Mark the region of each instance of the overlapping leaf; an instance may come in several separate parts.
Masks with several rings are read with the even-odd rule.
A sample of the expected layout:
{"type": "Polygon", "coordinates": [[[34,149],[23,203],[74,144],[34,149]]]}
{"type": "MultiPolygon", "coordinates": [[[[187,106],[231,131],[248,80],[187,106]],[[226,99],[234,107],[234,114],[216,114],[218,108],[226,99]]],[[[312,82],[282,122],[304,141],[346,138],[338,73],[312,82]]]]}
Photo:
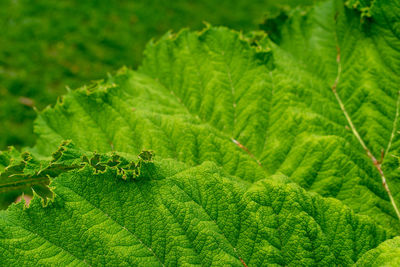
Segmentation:
{"type": "Polygon", "coordinates": [[[63,161],[65,171],[51,180],[55,196],[54,201],[43,207],[39,198],[35,197],[27,209],[21,202],[0,213],[0,261],[6,265],[140,265],[144,266],[205,265],[259,266],[268,264],[291,265],[347,265],[353,263],[367,251],[386,239],[388,235],[368,219],[357,215],[336,200],[323,198],[315,194],[309,194],[296,185],[273,182],[269,179],[264,179],[252,184],[228,175],[213,163],[207,162],[195,167],[190,167],[170,159],[140,165],[140,175],[134,180],[124,180],[113,166],[107,166],[100,172],[90,163],[75,169],[76,151],[66,147],[61,150],[67,160],[63,161]]]}
{"type": "Polygon", "coordinates": [[[6,207],[14,201],[19,194],[24,193],[31,195],[33,192],[40,196],[46,204],[48,199],[54,198],[49,186],[51,179],[58,176],[64,172],[82,168],[87,165],[91,166],[98,172],[103,171],[108,167],[116,170],[118,175],[125,179],[133,179],[139,175],[140,166],[143,162],[151,161],[153,156],[151,152],[145,151],[139,154],[139,162],[128,160],[116,154],[106,155],[96,153],[86,152],[83,157],[81,151],[76,149],[70,141],[64,141],[58,150],[52,154],[50,158],[39,159],[30,153],[26,152],[20,154],[13,148],[6,152],[0,153],[0,163],[2,168],[0,172],[0,196],[2,196],[1,203],[6,207]]]}
{"type": "Polygon", "coordinates": [[[399,203],[400,187],[398,164],[392,153],[398,154],[400,139],[398,135],[399,98],[400,44],[398,28],[399,1],[375,1],[371,4],[326,0],[308,11],[296,10],[278,18],[287,20],[271,38],[257,34],[245,37],[228,29],[209,27],[199,34],[184,30],[176,35],[168,34],[158,42],[149,44],[145,52],[145,60],[138,72],[122,69],[116,76],[70,93],[61,99],[57,105],[42,112],[37,121],[38,144],[31,152],[36,155],[50,155],[62,140],[73,140],[79,150],[106,153],[112,151],[131,157],[147,149],[154,150],[159,158],[152,167],[146,166],[138,179],[129,183],[118,178],[117,171],[107,166],[99,173],[94,172],[92,164],[84,164],[84,168],[69,170],[54,176],[55,201],[43,209],[36,198],[31,208],[24,210],[21,203],[0,214],[1,246],[6,249],[10,263],[28,263],[32,258],[38,264],[60,261],[73,264],[124,264],[163,265],[194,264],[213,265],[268,264],[291,265],[348,265],[356,262],[367,263],[381,253],[383,263],[387,258],[385,252],[396,251],[396,245],[388,241],[370,252],[382,241],[399,233],[400,225],[378,171],[382,167],[395,200],[399,203]],[[21,249],[26,233],[35,245],[31,250],[21,249]],[[74,240],[58,240],[60,233],[69,233],[74,240]],[[45,257],[32,257],[37,249],[45,249],[45,257]],[[364,143],[371,155],[367,155],[360,143],[364,143]],[[381,162],[372,161],[373,157],[379,159],[383,148],[381,162]],[[39,228],[39,221],[49,227],[39,228]],[[336,199],[325,199],[315,193],[336,199]],[[38,222],[28,225],[27,220],[38,222]]]}
{"type": "MultiPolygon", "coordinates": [[[[379,223],[398,233],[399,223],[377,171],[348,126],[346,119],[332,91],[334,85],[362,138],[378,160],[381,149],[385,149],[384,169],[396,201],[399,201],[400,185],[396,161],[390,155],[400,144],[396,132],[397,126],[399,78],[395,73],[400,55],[396,49],[399,43],[391,24],[379,20],[363,21],[358,11],[346,8],[340,1],[325,1],[306,13],[293,12],[282,30],[278,44],[264,40],[253,46],[238,33],[221,28],[210,28],[201,33],[183,31],[176,36],[169,34],[156,43],[149,45],[145,53],[145,61],[139,71],[145,75],[128,71],[123,75],[112,78],[94,89],[88,88],[69,94],[57,106],[42,113],[37,122],[37,131],[40,135],[37,147],[41,153],[55,148],[61,140],[71,139],[84,149],[104,152],[113,150],[134,153],[149,148],[155,150],[159,156],[174,158],[194,166],[208,160],[213,161],[230,173],[247,181],[256,181],[270,174],[283,173],[306,189],[341,200],[359,213],[369,215],[379,223]]],[[[393,14],[384,10],[389,8],[376,3],[370,11],[374,14],[393,14]]]]}

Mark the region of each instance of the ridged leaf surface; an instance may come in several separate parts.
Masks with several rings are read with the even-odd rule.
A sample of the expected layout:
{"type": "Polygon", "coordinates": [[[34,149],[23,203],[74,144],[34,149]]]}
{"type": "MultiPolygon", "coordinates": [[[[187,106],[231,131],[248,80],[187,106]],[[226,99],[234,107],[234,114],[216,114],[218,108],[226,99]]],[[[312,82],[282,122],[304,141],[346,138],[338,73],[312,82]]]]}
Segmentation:
{"type": "Polygon", "coordinates": [[[360,260],[357,261],[356,266],[396,266],[400,265],[400,237],[396,237],[396,238],[385,241],[376,248],[365,253],[360,260]]]}
{"type": "MultiPolygon", "coordinates": [[[[386,239],[388,235],[367,218],[356,215],[347,207],[333,199],[325,199],[315,194],[308,193],[295,184],[276,183],[266,178],[252,184],[226,174],[212,162],[206,162],[196,167],[189,167],[172,159],[145,163],[140,166],[140,175],[134,179],[123,180],[117,168],[108,166],[103,170],[98,170],[91,164],[77,165],[78,160],[89,156],[76,157],[76,150],[70,153],[69,148],[63,149],[64,157],[52,161],[54,167],[59,166],[64,172],[53,177],[51,185],[55,195],[54,200],[44,207],[39,197],[35,196],[28,209],[21,203],[12,205],[8,210],[0,212],[0,261],[8,266],[19,265],[130,265],[153,266],[202,265],[260,266],[268,264],[291,265],[347,265],[353,263],[367,251],[386,239]]],[[[101,155],[102,159],[113,158],[101,155]]]]}
{"type": "MultiPolygon", "coordinates": [[[[28,209],[19,203],[0,213],[0,247],[6,251],[4,260],[11,264],[54,264],[59,261],[67,264],[164,265],[238,265],[259,266],[268,264],[289,265],[328,265],[372,264],[376,257],[379,264],[390,264],[388,255],[396,253],[397,239],[380,243],[400,233],[400,224],[392,204],[400,202],[400,186],[398,162],[400,139],[398,134],[400,63],[399,1],[346,2],[326,0],[307,10],[293,10],[276,18],[281,23],[269,37],[261,33],[245,35],[223,28],[208,27],[201,32],[182,31],[177,34],[168,33],[160,40],[149,44],[144,54],[145,59],[138,71],[123,69],[104,80],[71,92],[60,99],[56,105],[41,112],[36,123],[37,145],[29,151],[32,158],[38,157],[33,165],[22,163],[22,179],[46,172],[55,200],[43,208],[37,196],[28,209]],[[66,161],[60,171],[49,157],[63,140],[73,140],[76,161],[66,161]],[[156,156],[154,163],[136,165],[128,162],[141,152],[152,150],[156,156]],[[380,171],[385,175],[393,197],[393,202],[382,184],[380,171]],[[115,165],[114,157],[130,159],[123,165],[115,165]],[[33,246],[24,246],[29,241],[33,246]]],[[[15,179],[9,175],[15,153],[11,151],[0,155],[0,171],[6,179],[15,179]]],[[[267,21],[265,25],[279,25],[273,21],[267,21]]]]}
{"type": "MultiPolygon", "coordinates": [[[[314,191],[324,196],[337,198],[359,213],[368,215],[395,232],[399,233],[399,223],[380,178],[379,173],[349,127],[345,116],[331,89],[334,85],[362,139],[378,160],[384,148],[383,168],[395,199],[399,201],[400,185],[396,160],[391,156],[399,147],[397,118],[399,105],[398,93],[400,80],[393,72],[400,69],[398,62],[400,54],[396,49],[400,43],[391,24],[378,20],[362,21],[358,10],[350,9],[335,1],[325,1],[306,13],[300,11],[291,13],[281,32],[281,38],[274,43],[265,39],[254,45],[250,44],[251,40],[224,28],[209,28],[200,33],[184,31],[176,36],[169,34],[156,43],[150,43],[145,53],[145,60],[139,74],[131,71],[90,88],[84,88],[68,95],[54,108],[43,112],[37,122],[37,131],[40,135],[38,146],[39,152],[54,149],[62,140],[71,139],[79,146],[87,150],[106,152],[113,150],[137,154],[143,149],[151,149],[163,157],[173,158],[194,166],[206,161],[213,161],[231,174],[251,182],[269,175],[282,173],[307,190],[314,191]],[[381,60],[385,54],[387,61],[381,60]]],[[[396,5],[386,6],[376,3],[370,12],[389,16],[396,5]]]]}

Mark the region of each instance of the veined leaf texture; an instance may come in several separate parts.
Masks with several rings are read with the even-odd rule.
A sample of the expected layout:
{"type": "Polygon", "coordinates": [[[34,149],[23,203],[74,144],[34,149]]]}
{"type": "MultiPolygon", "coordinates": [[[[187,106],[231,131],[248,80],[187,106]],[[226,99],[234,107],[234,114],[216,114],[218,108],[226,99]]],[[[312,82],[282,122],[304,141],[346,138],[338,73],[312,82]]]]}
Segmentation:
{"type": "Polygon", "coordinates": [[[55,106],[40,113],[36,122],[37,144],[30,152],[29,160],[12,150],[3,154],[0,163],[4,174],[19,162],[17,175],[30,178],[45,169],[55,198],[44,205],[37,195],[27,209],[21,202],[0,213],[0,261],[8,264],[41,265],[141,265],[145,266],[206,265],[260,266],[265,265],[361,265],[395,265],[399,263],[399,241],[400,223],[392,203],[400,204],[400,183],[397,156],[400,143],[398,132],[400,68],[400,1],[341,1],[327,0],[307,10],[295,9],[284,14],[284,24],[268,20],[266,25],[279,25],[271,32],[245,35],[225,28],[209,26],[201,32],[182,31],[177,34],[166,34],[162,39],[148,44],[142,66],[136,71],[121,69],[116,75],[66,94],[55,106]],[[379,171],[383,172],[394,201],[390,201],[379,171]],[[128,169],[131,179],[122,176],[128,169]],[[59,158],[63,164],[53,164],[59,158]],[[147,160],[154,153],[154,161],[147,160]]]}

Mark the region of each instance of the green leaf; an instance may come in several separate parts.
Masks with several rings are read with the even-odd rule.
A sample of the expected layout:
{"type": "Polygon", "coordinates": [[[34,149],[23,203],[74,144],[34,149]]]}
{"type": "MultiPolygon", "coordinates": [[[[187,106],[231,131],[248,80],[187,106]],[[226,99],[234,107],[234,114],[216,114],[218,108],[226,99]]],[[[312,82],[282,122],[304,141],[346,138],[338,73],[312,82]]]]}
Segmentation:
{"type": "Polygon", "coordinates": [[[251,1],[245,0],[199,0],[195,1],[179,0],[170,1],[156,0],[85,1],[75,0],[38,0],[34,6],[30,0],[1,0],[0,5],[0,25],[2,25],[2,35],[0,46],[0,150],[9,145],[21,147],[35,144],[35,137],[32,131],[32,125],[36,115],[32,107],[40,109],[54,102],[59,95],[66,93],[66,86],[74,88],[92,80],[102,78],[104,74],[124,65],[134,67],[140,64],[145,44],[152,38],[158,38],[169,30],[178,30],[182,28],[201,29],[205,21],[217,25],[224,25],[239,30],[252,30],[261,22],[265,12],[273,11],[280,5],[294,6],[301,5],[310,5],[316,0],[282,0],[278,1],[256,0],[251,1]]]}
{"type": "Polygon", "coordinates": [[[308,10],[296,9],[277,19],[285,22],[271,38],[259,32],[245,35],[223,28],[208,27],[201,32],[182,31],[177,34],[168,33],[159,41],[150,43],[146,49],[144,62],[137,72],[123,68],[116,75],[69,93],[53,107],[41,112],[36,122],[37,144],[30,152],[34,161],[29,160],[22,171],[23,175],[34,175],[48,166],[52,172],[48,175],[55,195],[54,201],[43,208],[37,196],[29,208],[17,204],[0,213],[0,245],[6,252],[4,257],[8,264],[46,264],[175,265],[201,264],[206,265],[349,265],[359,261],[366,264],[374,259],[366,255],[390,254],[394,246],[382,242],[400,233],[400,225],[394,208],[400,199],[399,167],[395,157],[400,149],[398,130],[400,69],[400,41],[397,21],[400,8],[397,2],[377,1],[361,3],[368,8],[368,16],[359,7],[332,0],[326,0],[308,10]],[[63,140],[72,140],[77,147],[62,146],[49,162],[47,158],[63,140]],[[65,164],[53,172],[52,160],[65,164]],[[132,161],[139,154],[139,163],[132,161]],[[28,239],[33,247],[26,248],[28,239]]]}
{"type": "MultiPolygon", "coordinates": [[[[140,70],[141,74],[121,69],[121,74],[89,88],[83,88],[64,97],[58,105],[41,113],[36,124],[36,132],[40,135],[37,150],[45,154],[53,150],[62,140],[71,139],[83,150],[105,152],[113,150],[136,154],[145,149],[150,149],[163,158],[173,158],[193,166],[211,160],[233,175],[251,183],[270,175],[282,173],[307,190],[316,192],[324,196],[337,198],[357,212],[369,216],[394,233],[399,233],[400,225],[378,171],[351,130],[332,89],[334,86],[361,138],[376,159],[380,159],[381,149],[386,150],[382,167],[395,200],[399,203],[400,189],[399,172],[396,160],[390,155],[400,147],[397,129],[399,77],[393,73],[400,68],[396,60],[400,54],[394,47],[400,43],[391,24],[378,20],[361,23],[358,11],[346,8],[340,1],[324,1],[307,12],[293,11],[283,27],[278,45],[265,38],[255,43],[235,32],[222,28],[208,28],[199,33],[185,30],[176,35],[168,34],[156,43],[150,43],[145,52],[145,60],[140,70]],[[382,56],[388,59],[382,62],[382,56]]],[[[393,14],[385,11],[388,7],[375,4],[371,14],[393,14]]]]}
{"type": "Polygon", "coordinates": [[[53,178],[51,185],[54,189],[55,198],[44,207],[36,195],[27,209],[22,203],[12,205],[8,210],[0,212],[0,261],[7,265],[141,265],[146,266],[189,265],[224,265],[243,266],[242,262],[249,266],[257,266],[269,264],[288,265],[347,265],[353,263],[368,250],[375,247],[389,236],[367,218],[356,215],[347,207],[333,199],[325,199],[315,194],[310,194],[294,184],[283,184],[264,179],[252,184],[226,174],[213,163],[207,162],[193,168],[172,160],[158,160],[140,165],[140,175],[134,180],[123,180],[115,168],[108,166],[100,172],[89,163],[80,168],[65,168],[64,172],[53,178]]]}
{"type": "Polygon", "coordinates": [[[43,179],[39,178],[35,179],[31,179],[25,176],[20,176],[18,172],[22,171],[25,165],[25,160],[29,159],[29,154],[27,153],[23,155],[13,147],[11,147],[6,151],[0,151],[0,210],[5,209],[20,196],[23,194],[31,194],[32,189],[31,188],[32,186],[39,187],[45,187],[48,183],[48,179],[43,179]]]}
{"type": "Polygon", "coordinates": [[[140,154],[138,163],[126,159],[117,154],[105,155],[88,152],[84,155],[69,141],[64,141],[50,159],[39,159],[27,151],[19,155],[12,147],[9,151],[0,154],[0,161],[6,166],[0,174],[0,193],[3,198],[2,202],[5,207],[12,203],[19,194],[24,193],[32,194],[32,191],[42,197],[45,204],[49,199],[53,198],[53,194],[48,186],[50,182],[50,179],[58,176],[65,171],[82,168],[87,165],[91,166],[98,172],[102,172],[107,168],[111,168],[117,170],[118,175],[125,179],[133,179],[140,175],[140,165],[144,162],[148,162],[152,161],[153,154],[148,151],[144,151],[140,154]],[[17,161],[17,154],[21,159],[17,161]]]}
{"type": "Polygon", "coordinates": [[[362,258],[357,261],[356,266],[398,266],[400,263],[400,237],[396,237],[396,238],[385,241],[376,248],[365,253],[362,258]]]}

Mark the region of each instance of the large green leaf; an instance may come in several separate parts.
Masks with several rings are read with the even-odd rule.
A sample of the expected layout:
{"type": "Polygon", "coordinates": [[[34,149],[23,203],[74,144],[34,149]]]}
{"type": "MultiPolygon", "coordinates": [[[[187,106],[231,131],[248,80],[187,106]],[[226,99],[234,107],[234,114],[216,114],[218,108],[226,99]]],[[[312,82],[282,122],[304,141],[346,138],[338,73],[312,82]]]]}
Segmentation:
{"type": "MultiPolygon", "coordinates": [[[[392,154],[399,154],[400,139],[398,133],[399,97],[400,45],[397,16],[400,6],[398,1],[373,1],[372,7],[363,2],[327,0],[306,11],[294,10],[275,19],[286,22],[275,29],[270,38],[259,32],[244,36],[228,29],[208,27],[201,32],[182,31],[178,34],[167,34],[160,41],[150,43],[145,52],[145,60],[138,72],[122,69],[116,75],[69,93],[54,106],[40,113],[36,123],[37,145],[29,151],[32,158],[39,158],[27,174],[23,163],[22,176],[35,174],[45,166],[53,170],[48,174],[56,198],[43,209],[37,196],[27,210],[19,203],[0,213],[0,244],[9,253],[5,256],[10,264],[44,263],[101,264],[185,265],[190,263],[208,265],[261,265],[268,264],[291,265],[348,265],[358,261],[368,263],[375,255],[389,253],[393,248],[389,241],[376,248],[380,242],[400,233],[400,224],[393,206],[400,201],[400,185],[397,159],[392,154]],[[136,166],[131,171],[142,170],[129,181],[122,180],[121,171],[113,164],[102,165],[99,171],[90,159],[95,155],[109,162],[110,152],[131,160],[143,150],[154,150],[157,156],[154,163],[136,166]],[[49,157],[63,140],[72,140],[76,145],[78,165],[55,173],[49,157]],[[32,248],[25,248],[26,240],[34,240],[32,248]],[[382,184],[382,180],[389,185],[391,195],[382,184]],[[44,250],[44,256],[37,256],[39,250],[44,250]]],[[[273,20],[265,25],[278,25],[273,20]]]]}
{"type": "Polygon", "coordinates": [[[152,38],[158,38],[169,30],[178,30],[185,26],[194,29],[201,29],[206,21],[215,25],[224,25],[239,30],[252,30],[262,21],[264,13],[274,11],[278,5],[311,5],[315,0],[282,0],[278,1],[264,0],[198,0],[194,1],[180,0],[169,1],[161,0],[96,0],[92,1],[70,0],[35,0],[34,4],[29,0],[1,0],[0,5],[0,25],[2,32],[0,39],[0,149],[4,149],[7,145],[25,146],[34,144],[35,138],[32,132],[32,123],[36,116],[32,106],[42,109],[47,105],[54,102],[59,95],[66,93],[66,86],[74,88],[88,81],[101,78],[106,73],[124,65],[134,67],[140,64],[145,44],[152,38]]]}
{"type": "MultiPolygon", "coordinates": [[[[398,94],[396,70],[400,69],[398,61],[400,54],[395,48],[399,43],[391,24],[380,21],[362,21],[357,10],[350,9],[335,1],[325,1],[306,13],[298,11],[291,13],[277,44],[264,39],[257,43],[225,28],[209,28],[200,33],[183,31],[176,35],[168,34],[156,43],[150,43],[145,53],[145,61],[139,71],[145,75],[121,69],[124,74],[110,78],[105,82],[68,94],[53,108],[42,113],[37,122],[36,132],[40,135],[37,150],[44,154],[54,149],[62,140],[71,139],[84,150],[105,152],[113,150],[137,154],[143,149],[153,149],[159,156],[173,158],[194,166],[206,161],[213,161],[231,174],[250,182],[259,180],[269,175],[282,173],[307,190],[339,199],[358,213],[368,215],[387,228],[399,233],[400,224],[387,193],[381,183],[379,172],[349,127],[345,116],[332,90],[334,86],[356,129],[375,158],[380,159],[381,148],[385,149],[383,169],[395,200],[399,203],[400,189],[399,173],[396,160],[389,155],[399,148],[400,140],[397,134],[398,94]],[[383,61],[381,55],[385,55],[389,60],[383,61]]],[[[373,14],[392,14],[377,2],[369,12],[373,14]]]]}
{"type": "Polygon", "coordinates": [[[20,265],[140,265],[147,266],[204,265],[259,266],[268,264],[289,265],[347,265],[355,262],[366,252],[387,238],[387,234],[368,219],[354,214],[350,209],[334,199],[325,199],[315,194],[308,193],[295,184],[283,184],[264,179],[252,184],[226,174],[212,162],[206,162],[194,168],[172,160],[142,161],[142,165],[135,165],[138,175],[125,181],[120,173],[126,165],[121,166],[122,158],[110,155],[98,155],[96,161],[103,164],[93,163],[94,155],[82,153],[80,157],[70,145],[60,149],[52,160],[53,170],[60,169],[61,173],[53,172],[51,186],[54,190],[55,199],[43,208],[40,198],[34,197],[28,209],[21,203],[12,205],[8,210],[0,212],[0,261],[7,266],[20,265]]]}

